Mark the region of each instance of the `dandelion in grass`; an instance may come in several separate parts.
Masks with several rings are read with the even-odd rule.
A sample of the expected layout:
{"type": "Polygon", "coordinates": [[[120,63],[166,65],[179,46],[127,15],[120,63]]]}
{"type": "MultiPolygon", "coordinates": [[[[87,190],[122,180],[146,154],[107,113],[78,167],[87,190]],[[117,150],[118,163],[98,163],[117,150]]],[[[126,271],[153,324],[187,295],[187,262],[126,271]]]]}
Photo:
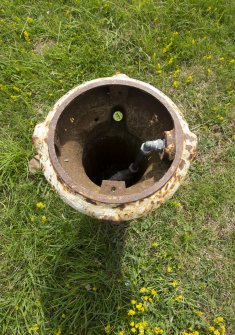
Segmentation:
{"type": "Polygon", "coordinates": [[[45,224],[47,220],[46,216],[44,215],[42,215],[41,218],[42,223],[45,224]]]}
{"type": "Polygon", "coordinates": [[[121,331],[117,334],[120,335],[125,335],[124,331],[121,331]]]}
{"type": "Polygon", "coordinates": [[[190,74],[187,78],[187,82],[192,82],[193,78],[192,74],[191,76],[190,74]]]}
{"type": "Polygon", "coordinates": [[[13,90],[18,93],[22,90],[21,89],[15,86],[13,86],[13,90]]]}
{"type": "Polygon", "coordinates": [[[195,39],[192,39],[191,42],[193,46],[196,42],[195,39]]]}
{"type": "Polygon", "coordinates": [[[105,328],[105,331],[108,335],[111,331],[111,326],[112,325],[108,324],[107,325],[105,328]]]}
{"type": "Polygon", "coordinates": [[[219,324],[224,322],[224,318],[220,316],[219,316],[214,319],[214,323],[219,324]]]}
{"type": "Polygon", "coordinates": [[[178,37],[179,33],[176,31],[174,32],[173,33],[173,37],[178,37]]]}
{"type": "Polygon", "coordinates": [[[220,325],[221,335],[225,335],[225,332],[226,330],[224,325],[220,325]]]}
{"type": "Polygon", "coordinates": [[[130,316],[133,316],[137,313],[132,309],[131,308],[128,312],[129,317],[130,316]]]}
{"type": "Polygon", "coordinates": [[[46,207],[44,203],[43,202],[40,202],[36,203],[36,208],[39,209],[44,209],[46,207]]]}
{"type": "Polygon", "coordinates": [[[175,280],[171,282],[170,285],[175,288],[176,287],[178,286],[178,282],[175,280]]]}
{"type": "Polygon", "coordinates": [[[136,333],[137,332],[136,327],[135,329],[134,327],[130,329],[131,333],[136,333]]]}
{"type": "Polygon", "coordinates": [[[154,327],[153,330],[154,334],[158,335],[163,334],[164,331],[162,331],[164,330],[159,327],[154,327]]]}
{"type": "Polygon", "coordinates": [[[54,335],[61,335],[61,328],[58,328],[54,333],[54,335]]]}
{"type": "Polygon", "coordinates": [[[201,317],[205,314],[201,311],[195,311],[196,314],[200,317],[201,317]]]}
{"type": "Polygon", "coordinates": [[[173,271],[171,266],[168,266],[167,268],[167,272],[170,273],[173,271]]]}
{"type": "Polygon", "coordinates": [[[153,242],[151,245],[152,248],[156,248],[160,245],[156,242],[153,242]]]}
{"type": "Polygon", "coordinates": [[[180,72],[180,70],[178,68],[174,71],[173,76],[174,78],[178,76],[180,72]]]}
{"type": "Polygon", "coordinates": [[[11,95],[10,98],[11,100],[15,101],[19,98],[17,96],[13,95],[11,95]]]}
{"type": "Polygon", "coordinates": [[[132,299],[131,302],[132,305],[134,305],[138,302],[136,300],[132,299]]]}
{"type": "Polygon", "coordinates": [[[31,221],[33,224],[36,220],[34,216],[31,217],[31,221]]]}
{"type": "Polygon", "coordinates": [[[174,81],[172,85],[175,89],[176,88],[179,86],[179,82],[178,81],[174,81]]]}
{"type": "Polygon", "coordinates": [[[29,23],[29,24],[33,23],[34,20],[30,17],[27,18],[27,23],[29,23]]]}
{"type": "Polygon", "coordinates": [[[209,75],[210,75],[212,71],[211,69],[207,69],[208,76],[209,75]]]}
{"type": "Polygon", "coordinates": [[[148,299],[149,303],[152,303],[153,301],[153,300],[150,296],[148,299]]]}
{"type": "Polygon", "coordinates": [[[30,333],[33,332],[37,332],[39,330],[39,326],[38,325],[34,325],[32,326],[28,329],[30,333]]]}
{"type": "Polygon", "coordinates": [[[27,31],[24,31],[23,34],[23,36],[26,42],[29,43],[30,43],[30,39],[29,34],[27,31]]]}
{"type": "Polygon", "coordinates": [[[181,295],[177,296],[176,295],[175,300],[176,302],[180,302],[185,298],[181,295]]]}
{"type": "Polygon", "coordinates": [[[173,63],[174,59],[175,58],[171,57],[168,62],[169,66],[170,65],[173,63]]]}
{"type": "Polygon", "coordinates": [[[157,293],[158,292],[154,289],[151,290],[151,295],[155,296],[157,293]]]}
{"type": "Polygon", "coordinates": [[[235,59],[232,59],[228,62],[231,63],[235,63],[235,59]]]}
{"type": "Polygon", "coordinates": [[[148,293],[149,291],[147,288],[143,287],[141,288],[140,288],[139,292],[142,293],[148,293]]]}

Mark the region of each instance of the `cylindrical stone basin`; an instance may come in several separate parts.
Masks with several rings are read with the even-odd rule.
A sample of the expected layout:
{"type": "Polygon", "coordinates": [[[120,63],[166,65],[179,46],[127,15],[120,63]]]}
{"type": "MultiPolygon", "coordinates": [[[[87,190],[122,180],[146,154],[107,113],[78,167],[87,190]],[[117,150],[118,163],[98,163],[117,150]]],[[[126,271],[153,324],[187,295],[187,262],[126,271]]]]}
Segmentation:
{"type": "Polygon", "coordinates": [[[65,202],[80,212],[99,219],[117,222],[125,221],[137,218],[150,212],[158,207],[174,194],[185,177],[196,152],[197,138],[189,129],[178,108],[165,94],[149,84],[129,78],[125,75],[116,75],[112,77],[93,80],[76,87],[67,93],[59,100],[48,114],[45,121],[34,128],[33,140],[40,158],[40,162],[47,180],[65,202]],[[141,166],[130,182],[110,180],[110,176],[120,170],[127,169],[137,156],[143,142],[158,139],[164,139],[165,149],[160,153],[154,152],[141,166]]]}

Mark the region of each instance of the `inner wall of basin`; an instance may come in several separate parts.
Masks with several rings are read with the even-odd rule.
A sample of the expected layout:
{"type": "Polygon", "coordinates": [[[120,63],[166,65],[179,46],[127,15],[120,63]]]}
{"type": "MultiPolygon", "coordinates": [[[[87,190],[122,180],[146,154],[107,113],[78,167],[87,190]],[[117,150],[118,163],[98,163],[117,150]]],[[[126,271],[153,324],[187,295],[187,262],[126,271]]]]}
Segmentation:
{"type": "MultiPolygon", "coordinates": [[[[159,138],[163,138],[163,132],[174,128],[173,120],[165,107],[154,97],[140,89],[124,85],[106,85],[91,89],[80,95],[71,102],[65,109],[61,115],[57,123],[55,138],[55,147],[58,159],[63,168],[75,184],[89,189],[98,192],[103,180],[109,179],[112,175],[121,170],[126,169],[135,159],[143,142],[149,140],[154,140],[159,138]],[[113,117],[116,112],[119,112],[118,121],[113,117]]],[[[160,179],[166,173],[170,166],[170,162],[166,161],[161,161],[158,154],[154,153],[149,160],[142,164],[138,172],[129,184],[127,182],[125,191],[128,194],[138,192],[139,190],[152,185],[160,179]]]]}

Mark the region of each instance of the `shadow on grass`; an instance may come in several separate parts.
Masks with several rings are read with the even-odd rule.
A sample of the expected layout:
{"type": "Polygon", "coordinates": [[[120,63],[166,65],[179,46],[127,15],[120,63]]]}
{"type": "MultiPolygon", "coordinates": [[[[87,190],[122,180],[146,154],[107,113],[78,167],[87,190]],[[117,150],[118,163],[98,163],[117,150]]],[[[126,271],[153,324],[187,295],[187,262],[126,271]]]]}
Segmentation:
{"type": "Polygon", "coordinates": [[[45,315],[49,321],[47,330],[51,329],[56,330],[61,329],[61,334],[79,334],[83,335],[92,334],[105,334],[105,328],[109,323],[112,329],[113,324],[117,325],[119,318],[126,318],[127,314],[127,305],[132,296],[131,291],[131,283],[127,282],[122,273],[122,256],[128,229],[127,225],[117,225],[102,222],[85,217],[82,217],[81,221],[77,227],[78,232],[74,234],[72,242],[65,240],[62,250],[54,267],[54,271],[46,284],[46,287],[42,295],[42,303],[45,315]]]}

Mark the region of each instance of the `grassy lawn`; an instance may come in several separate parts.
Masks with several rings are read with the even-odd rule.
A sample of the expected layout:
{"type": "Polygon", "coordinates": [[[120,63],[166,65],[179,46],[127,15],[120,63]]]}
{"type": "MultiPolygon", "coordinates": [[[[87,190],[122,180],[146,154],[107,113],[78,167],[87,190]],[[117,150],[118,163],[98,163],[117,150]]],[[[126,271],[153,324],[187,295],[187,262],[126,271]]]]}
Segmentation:
{"type": "Polygon", "coordinates": [[[88,335],[117,334],[214,335],[235,335],[234,312],[234,276],[235,161],[234,80],[235,76],[234,37],[235,2],[227,0],[69,0],[2,0],[0,6],[1,47],[0,110],[1,131],[0,142],[0,209],[0,335],[88,335]],[[57,99],[74,86],[91,79],[113,75],[118,72],[151,83],[169,96],[178,105],[193,131],[199,136],[199,153],[184,184],[170,201],[148,216],[124,225],[114,226],[85,217],[64,204],[47,183],[41,172],[33,176],[28,173],[27,163],[35,153],[32,146],[31,137],[35,125],[43,120],[57,99]],[[41,201],[46,208],[36,208],[41,201]]]}

